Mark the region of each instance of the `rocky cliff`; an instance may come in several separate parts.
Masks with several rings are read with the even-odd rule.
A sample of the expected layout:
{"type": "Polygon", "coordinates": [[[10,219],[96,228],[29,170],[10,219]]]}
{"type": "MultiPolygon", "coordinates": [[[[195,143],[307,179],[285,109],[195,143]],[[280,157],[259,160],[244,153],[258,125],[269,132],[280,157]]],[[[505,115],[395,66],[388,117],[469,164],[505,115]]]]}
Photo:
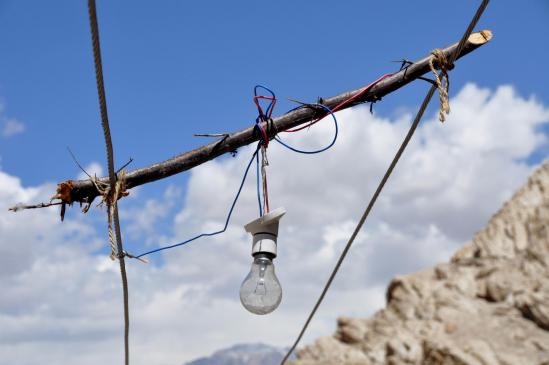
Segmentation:
{"type": "Polygon", "coordinates": [[[387,292],[387,307],[368,319],[339,318],[335,336],[321,339],[299,351],[295,365],[316,365],[339,364],[349,365],[406,364],[485,365],[508,364],[549,364],[549,161],[534,173],[525,186],[517,192],[476,236],[453,256],[451,261],[412,275],[397,277],[390,283],[387,292]]]}

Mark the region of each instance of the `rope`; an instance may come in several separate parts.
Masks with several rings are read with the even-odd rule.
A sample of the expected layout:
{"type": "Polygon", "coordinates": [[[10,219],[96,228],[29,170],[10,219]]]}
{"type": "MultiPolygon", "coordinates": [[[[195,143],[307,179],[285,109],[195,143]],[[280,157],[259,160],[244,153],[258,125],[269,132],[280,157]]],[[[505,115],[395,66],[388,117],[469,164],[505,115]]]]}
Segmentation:
{"type": "Polygon", "coordinates": [[[125,365],[129,365],[129,300],[128,285],[120,227],[117,203],[117,199],[123,186],[123,182],[117,184],[117,178],[114,166],[114,156],[109,124],[103,77],[98,24],[95,0],[88,0],[88,7],[93,50],[96,79],[102,127],[104,134],[107,155],[110,187],[112,194],[107,194],[107,205],[109,224],[109,238],[112,250],[110,257],[114,253],[111,217],[114,224],[114,228],[117,246],[117,256],[119,260],[123,291],[124,319],[124,341],[125,365]]]}
{"type": "MultiPolygon", "coordinates": [[[[295,341],[282,360],[280,365],[284,365],[301,340],[311,321],[323,300],[333,281],[339,269],[354,241],[366,220],[383,188],[408,144],[412,137],[429,103],[438,87],[438,85],[432,85],[427,94],[408,132],[385,174],[379,184],[376,190],[348,241],[319,297],[295,341]]],[[[449,64],[452,65],[455,60],[462,50],[464,45],[488,4],[490,0],[483,0],[476,13],[459,43],[455,53],[451,56],[449,64]]]]}
{"type": "MultiPolygon", "coordinates": [[[[101,181],[95,176],[91,177],[91,180],[99,193],[102,197],[102,199],[98,206],[104,204],[107,206],[108,234],[111,250],[110,256],[111,260],[115,260],[119,256],[116,252],[116,245],[115,234],[113,230],[113,224],[114,206],[113,202],[117,202],[120,197],[128,194],[125,189],[125,171],[123,168],[117,175],[117,179],[115,187],[114,194],[110,194],[110,185],[101,181]]],[[[131,255],[125,254],[126,257],[131,255]]]]}
{"type": "Polygon", "coordinates": [[[435,80],[439,94],[440,103],[439,118],[440,123],[445,121],[445,114],[450,114],[449,96],[448,98],[449,86],[449,79],[448,72],[449,65],[445,53],[440,49],[435,49],[430,53],[434,56],[429,59],[429,66],[433,74],[434,74],[435,80]],[[435,68],[435,64],[440,70],[440,76],[435,68]]]}

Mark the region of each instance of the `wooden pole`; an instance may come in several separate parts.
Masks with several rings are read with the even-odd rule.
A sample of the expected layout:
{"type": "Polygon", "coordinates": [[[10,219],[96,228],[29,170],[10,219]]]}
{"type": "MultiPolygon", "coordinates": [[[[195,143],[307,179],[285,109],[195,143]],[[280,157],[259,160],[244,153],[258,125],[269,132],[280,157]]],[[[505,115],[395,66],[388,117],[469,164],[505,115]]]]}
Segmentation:
{"type": "MultiPolygon", "coordinates": [[[[229,152],[257,141],[258,137],[253,126],[233,133],[224,134],[222,138],[216,141],[184,153],[162,162],[128,172],[125,177],[126,189],[128,189],[168,177],[183,172],[229,152]]],[[[413,63],[404,69],[384,79],[362,95],[340,109],[348,108],[361,103],[375,101],[413,81],[430,71],[429,62],[432,56],[430,55],[413,63]]],[[[83,204],[90,203],[100,194],[91,180],[69,180],[58,184],[58,189],[55,198],[66,204],[77,202],[83,204]]],[[[266,128],[269,132],[269,137],[273,138],[277,131],[283,131],[313,121],[318,115],[318,111],[311,108],[300,108],[273,119],[272,124],[273,128],[266,128]]],[[[489,29],[478,32],[472,33],[465,44],[462,51],[456,58],[457,60],[492,40],[492,33],[489,29]]],[[[361,88],[323,99],[323,104],[331,108],[361,92],[365,88],[361,88]]],[[[458,45],[457,43],[443,49],[448,59],[452,56],[458,45]]],[[[98,179],[107,184],[108,177],[98,179]]],[[[19,205],[18,210],[23,209],[19,205]]]]}

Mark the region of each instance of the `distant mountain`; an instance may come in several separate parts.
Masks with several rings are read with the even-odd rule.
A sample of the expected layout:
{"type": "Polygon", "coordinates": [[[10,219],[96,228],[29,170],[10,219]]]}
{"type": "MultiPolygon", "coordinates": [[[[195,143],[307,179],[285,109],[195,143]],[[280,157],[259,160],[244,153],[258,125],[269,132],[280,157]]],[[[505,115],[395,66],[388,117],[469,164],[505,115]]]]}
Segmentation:
{"type": "Polygon", "coordinates": [[[286,352],[284,349],[279,348],[263,344],[257,343],[255,344],[239,344],[229,348],[217,351],[210,356],[197,359],[187,363],[184,365],[279,365],[286,352]]]}

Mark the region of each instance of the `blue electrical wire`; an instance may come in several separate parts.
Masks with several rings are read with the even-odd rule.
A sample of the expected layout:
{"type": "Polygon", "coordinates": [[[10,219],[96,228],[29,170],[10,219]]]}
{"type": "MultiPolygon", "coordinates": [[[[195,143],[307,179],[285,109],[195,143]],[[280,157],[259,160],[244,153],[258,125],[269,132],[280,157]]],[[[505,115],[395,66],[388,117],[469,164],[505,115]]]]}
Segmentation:
{"type": "Polygon", "coordinates": [[[300,150],[287,144],[280,139],[277,135],[275,138],[276,141],[285,147],[295,152],[303,154],[315,154],[323,152],[327,150],[332,147],[335,143],[337,139],[338,135],[338,125],[337,120],[334,114],[330,108],[322,104],[310,104],[310,105],[322,107],[330,114],[334,121],[335,131],[334,137],[330,144],[327,146],[318,150],[308,151],[300,150]]]}
{"type": "MultiPolygon", "coordinates": [[[[241,182],[236,195],[232,203],[225,222],[223,229],[210,233],[203,233],[185,241],[175,244],[158,248],[141,254],[134,257],[139,258],[147,255],[161,251],[184,245],[197,239],[208,236],[213,236],[225,232],[227,228],[232,214],[235,206],[243,188],[246,179],[250,168],[254,160],[258,154],[259,148],[260,146],[259,143],[249,162],[246,168],[241,182]]],[[[260,208],[261,210],[261,203],[260,208]]]]}
{"type": "Polygon", "coordinates": [[[265,112],[264,113],[265,116],[270,117],[272,114],[273,109],[275,105],[276,100],[276,96],[274,92],[270,89],[262,85],[256,85],[254,88],[254,96],[257,97],[259,96],[257,91],[260,88],[268,92],[271,96],[273,100],[270,101],[268,106],[265,112]]]}
{"type": "MultiPolygon", "coordinates": [[[[256,183],[259,212],[260,216],[263,216],[260,189],[260,177],[259,156],[258,152],[262,145],[269,142],[263,140],[264,136],[260,133],[260,140],[246,168],[237,192],[229,210],[225,223],[222,229],[211,233],[203,233],[179,243],[151,250],[134,257],[139,258],[150,254],[169,249],[184,245],[200,238],[217,235],[225,232],[227,228],[234,209],[241,193],[248,174],[252,164],[255,158],[256,164],[256,183]]],[[[338,136],[338,125],[336,117],[330,108],[321,104],[311,104],[309,105],[323,107],[332,117],[334,121],[335,131],[334,137],[331,143],[327,146],[321,149],[312,151],[305,151],[297,149],[283,142],[279,137],[275,136],[276,141],[285,147],[295,152],[305,154],[316,154],[327,150],[335,144],[338,136]]],[[[258,85],[254,88],[254,94],[257,98],[257,89],[261,88],[269,92],[274,100],[276,100],[274,92],[264,86],[258,85]]],[[[266,111],[265,116],[269,116],[272,111],[275,102],[271,101],[266,111]]],[[[261,132],[259,123],[263,121],[261,114],[256,121],[256,128],[261,132]]]]}

